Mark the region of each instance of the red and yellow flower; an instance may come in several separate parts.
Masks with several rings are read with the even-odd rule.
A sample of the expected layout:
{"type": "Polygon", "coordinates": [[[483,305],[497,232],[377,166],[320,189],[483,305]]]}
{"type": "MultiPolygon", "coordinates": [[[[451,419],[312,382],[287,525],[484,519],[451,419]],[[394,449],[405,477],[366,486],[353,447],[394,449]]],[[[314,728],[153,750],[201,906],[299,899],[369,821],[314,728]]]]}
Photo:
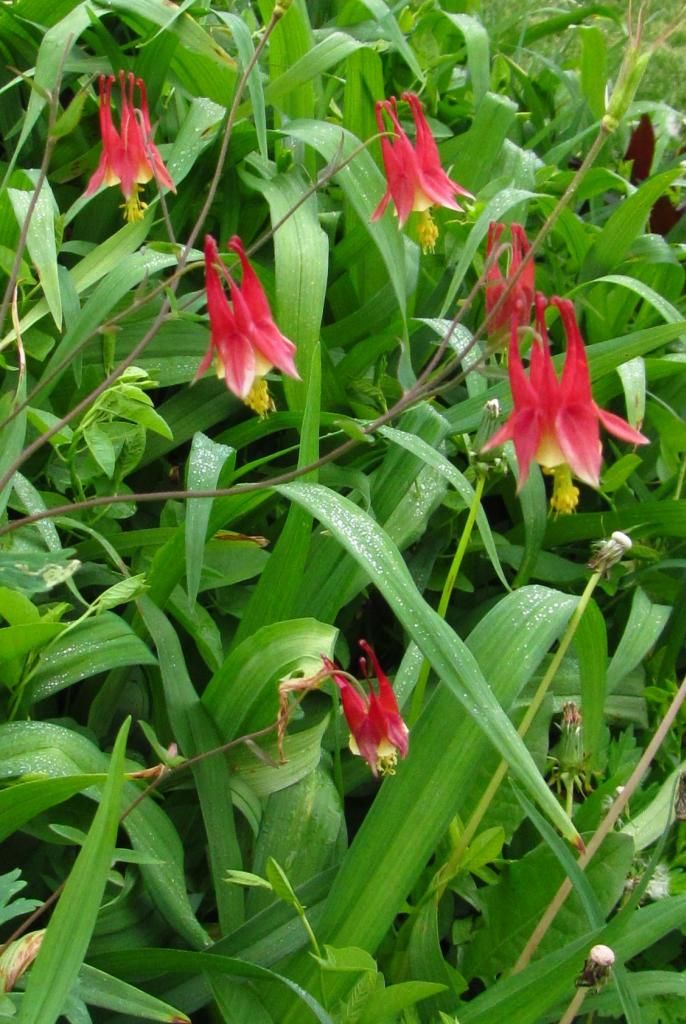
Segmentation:
{"type": "Polygon", "coordinates": [[[402,759],[407,755],[409,744],[409,731],[400,713],[392,686],[384,673],[374,652],[366,641],[360,640],[360,646],[372,663],[378,684],[378,694],[373,690],[370,682],[370,694],[361,693],[353,684],[349,677],[336,668],[333,662],[325,658],[324,663],[340,691],[343,710],[350,732],[349,747],[353,754],[361,756],[367,761],[374,775],[394,775],[399,755],[402,759]]]}
{"type": "Polygon", "coordinates": [[[463,210],[455,198],[456,194],[472,198],[471,193],[449,177],[442,167],[437,146],[423,112],[422,105],[416,93],[406,92],[401,97],[410,105],[415,125],[416,137],[414,146],[401,126],[397,112],[397,101],[395,97],[376,103],[375,112],[381,139],[382,155],[387,182],[387,188],[371,219],[379,220],[392,200],[398,218],[399,226],[403,227],[412,211],[422,214],[419,230],[420,241],[425,251],[433,251],[438,234],[438,230],[431,216],[430,209],[435,205],[459,211],[463,210]],[[390,119],[394,134],[389,139],[384,114],[390,119]]]}
{"type": "Polygon", "coordinates": [[[486,451],[509,440],[513,440],[519,466],[519,489],[526,481],[533,461],[555,476],[551,507],[558,513],[572,513],[578,505],[579,491],[572,481],[572,475],[593,487],[598,487],[602,457],[600,426],[618,438],[632,444],[645,444],[650,440],[620,417],[602,409],[593,401],[587,357],[571,301],[555,297],[550,302],[540,293],[536,298],[537,333],[532,346],[528,377],[524,371],[519,348],[518,322],[516,316],[512,316],[509,352],[509,375],[514,409],[505,425],[483,446],[486,451]],[[545,309],[549,304],[558,308],[566,334],[567,350],[562,376],[558,379],[552,361],[545,319],[545,309]]]}
{"type": "Polygon", "coordinates": [[[115,75],[99,76],[99,117],[103,147],[99,163],[86,188],[85,195],[90,196],[102,186],[120,185],[125,201],[122,205],[126,221],[142,220],[147,204],[140,200],[141,185],[154,178],[158,186],[176,191],[174,184],[153,141],[145,85],[141,78],[136,78],[132,72],[120,71],[118,76],[121,95],[120,128],[116,129],[112,118],[111,95],[115,75]],[[139,106],[134,106],[134,95],[137,88],[139,96],[139,106]]]}
{"type": "Polygon", "coordinates": [[[273,366],[295,379],[300,379],[294,363],[295,345],[280,332],[273,319],[267,298],[258,277],[249,262],[240,238],[234,235],[227,247],[238,256],[242,267],[242,282],[239,286],[231,276],[221,260],[214,237],[207,235],[204,244],[206,289],[211,334],[209,348],[196,373],[196,380],[207,370],[214,356],[218,376],[224,379],[228,388],[248,406],[262,416],[274,408],[264,376],[273,366]],[[230,302],[226,295],[220,275],[226,280],[230,292],[230,302]]]}
{"type": "Polygon", "coordinates": [[[506,274],[502,273],[498,249],[502,252],[501,241],[505,224],[493,222],[489,225],[487,240],[487,266],[485,288],[485,298],[488,334],[492,338],[510,326],[514,317],[520,327],[529,326],[535,293],[535,270],[533,260],[527,258],[530,248],[523,226],[515,223],[510,226],[511,243],[506,274]],[[496,308],[512,279],[519,270],[525,260],[527,261],[521,273],[496,312],[496,308]]]}

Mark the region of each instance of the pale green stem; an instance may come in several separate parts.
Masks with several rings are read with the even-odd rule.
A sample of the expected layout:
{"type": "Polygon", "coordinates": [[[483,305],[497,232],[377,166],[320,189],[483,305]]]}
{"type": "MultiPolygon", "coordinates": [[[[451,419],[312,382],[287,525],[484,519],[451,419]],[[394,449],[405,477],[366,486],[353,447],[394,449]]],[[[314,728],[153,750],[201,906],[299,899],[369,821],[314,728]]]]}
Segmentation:
{"type": "MultiPolygon", "coordinates": [[[[461,535],[449,570],[444,585],[437,610],[441,618],[445,618],[458,574],[469,543],[480,505],[485,483],[485,476],[481,472],[477,478],[474,494],[465,525],[461,535]]],[[[420,714],[423,706],[426,687],[431,668],[429,660],[425,658],[422,663],[417,682],[414,692],[409,720],[410,726],[416,721],[420,714]]]]}
{"type": "MultiPolygon", "coordinates": [[[[573,639],[581,619],[601,576],[601,572],[594,572],[589,579],[557,649],[517,730],[520,738],[526,734],[539,710],[564,657],[573,639]]],[[[458,869],[465,852],[472,841],[508,770],[508,763],[503,759],[494,773],[475,810],[467,823],[458,843],[441,873],[445,880],[441,891],[458,869]]]]}
{"type": "Polygon", "coordinates": [[[572,778],[566,780],[566,792],[565,809],[568,816],[571,819],[573,811],[574,779],[572,778]]]}
{"type": "Polygon", "coordinates": [[[680,500],[686,476],[686,457],[682,461],[680,468],[676,487],[674,495],[674,500],[680,500]]]}

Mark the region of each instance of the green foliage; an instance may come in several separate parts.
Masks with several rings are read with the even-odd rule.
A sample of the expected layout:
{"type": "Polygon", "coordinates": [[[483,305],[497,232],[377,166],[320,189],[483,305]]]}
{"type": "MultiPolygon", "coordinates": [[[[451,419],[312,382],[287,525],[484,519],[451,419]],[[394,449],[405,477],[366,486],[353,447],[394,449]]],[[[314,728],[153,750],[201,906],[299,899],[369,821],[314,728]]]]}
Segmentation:
{"type": "MultiPolygon", "coordinates": [[[[678,1020],[683,997],[684,735],[686,471],[686,317],[678,95],[660,84],[684,55],[681,35],[665,38],[672,4],[625,28],[617,1],[556,7],[449,1],[395,5],[375,0],[160,4],[157,0],[112,0],[107,4],[20,0],[0,7],[0,605],[0,817],[4,992],[0,1019],[25,1024],[127,1020],[240,1024],[432,1024],[436,1021],[538,1023],[563,1017],[591,946],[602,941],[617,954],[611,981],[583,1004],[600,1021],[678,1020]],[[524,434],[545,417],[555,388],[534,369],[542,351],[520,290],[520,331],[506,354],[509,325],[486,320],[516,261],[487,247],[492,222],[521,223],[535,246],[536,289],[574,300],[596,403],[649,436],[640,448],[602,434],[603,466],[597,489],[582,482],[576,515],[551,512],[544,446],[481,450],[514,409],[524,434]],[[443,175],[422,176],[375,104],[389,97],[411,142],[471,194],[439,202],[443,175]],[[108,171],[96,190],[87,187],[102,155],[99,77],[112,75],[113,126],[128,139],[107,142],[108,171]],[[625,55],[622,79],[643,83],[616,125],[605,108],[625,55]],[[223,299],[206,291],[204,235],[218,242],[223,299]],[[533,413],[523,411],[514,344],[533,369],[533,413]],[[132,114],[116,80],[120,70],[145,82],[151,129],[137,84],[132,114]],[[437,151],[424,149],[406,95],[418,93],[437,151]],[[400,205],[398,174],[413,208],[406,217],[378,210],[387,185],[400,205]],[[572,888],[531,950],[531,935],[566,880],[572,888]],[[240,236],[265,298],[226,242],[240,236]],[[277,369],[286,351],[280,332],[294,343],[297,378],[277,369]],[[613,800],[622,805],[614,828],[604,818],[613,800]],[[572,721],[577,760],[564,760],[572,721]],[[270,392],[250,392],[253,367],[270,392]],[[196,380],[208,349],[215,370],[196,380]],[[118,183],[128,153],[132,181],[118,183]]],[[[587,394],[576,391],[560,459],[594,445],[587,394]]],[[[554,308],[546,316],[553,365],[568,390],[563,323],[554,308]]],[[[622,114],[630,94],[609,101],[622,114]]],[[[546,424],[560,442],[561,420],[546,424]]]]}

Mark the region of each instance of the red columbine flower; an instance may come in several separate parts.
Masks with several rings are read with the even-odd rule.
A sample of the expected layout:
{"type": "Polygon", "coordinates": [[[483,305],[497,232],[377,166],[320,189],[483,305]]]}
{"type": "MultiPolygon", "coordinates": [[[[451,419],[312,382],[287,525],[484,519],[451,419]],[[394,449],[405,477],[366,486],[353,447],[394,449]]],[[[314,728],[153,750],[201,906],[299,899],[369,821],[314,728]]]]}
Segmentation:
{"type": "Polygon", "coordinates": [[[647,444],[649,439],[618,416],[603,410],[593,401],[585,349],[576,320],[572,302],[555,297],[550,302],[559,309],[567,339],[567,353],[561,379],[556,376],[551,357],[545,320],[546,298],[538,293],[536,300],[537,334],[531,351],[529,377],[525,374],[520,355],[516,317],[513,317],[509,353],[509,374],[514,408],[507,422],[483,447],[487,450],[513,439],[520,469],[519,488],[526,482],[532,460],[554,474],[554,489],[550,506],[559,513],[572,513],[578,504],[579,492],[572,482],[571,473],[590,486],[598,487],[602,453],[599,431],[600,424],[616,437],[633,444],[647,444]]]}
{"type": "MultiPolygon", "coordinates": [[[[349,745],[352,753],[363,757],[368,763],[374,775],[394,774],[398,756],[405,757],[408,751],[409,731],[400,714],[394,692],[373,651],[366,641],[360,640],[360,646],[372,663],[378,682],[378,695],[371,687],[369,696],[360,694],[346,675],[337,670],[335,664],[325,657],[323,662],[340,690],[343,709],[351,733],[349,745]]],[[[362,658],[363,672],[366,667],[362,658]]]]}
{"type": "Polygon", "coordinates": [[[486,274],[485,294],[488,334],[493,336],[512,323],[512,317],[516,318],[518,326],[529,326],[535,291],[535,272],[533,260],[528,261],[516,284],[510,291],[497,313],[493,317],[492,313],[508,285],[509,281],[519,269],[530,250],[527,238],[522,226],[515,223],[510,226],[511,239],[510,254],[506,276],[502,273],[499,264],[499,257],[494,257],[494,253],[499,247],[504,228],[504,224],[493,222],[489,225],[487,240],[487,261],[491,261],[486,274]]]}
{"type": "Polygon", "coordinates": [[[120,71],[118,75],[121,95],[120,131],[114,127],[111,106],[111,91],[116,77],[101,75],[99,81],[99,114],[103,149],[98,166],[88,184],[85,195],[90,196],[103,184],[108,186],[120,184],[125,201],[122,207],[127,221],[141,220],[147,205],[139,199],[140,186],[154,177],[158,185],[177,191],[153,141],[144,82],[131,72],[120,71]],[[134,92],[138,88],[140,107],[134,107],[134,92]]]}
{"type": "Polygon", "coordinates": [[[206,371],[215,355],[217,375],[224,378],[228,388],[261,416],[274,408],[264,376],[274,365],[294,379],[300,379],[294,364],[295,345],[279,331],[274,322],[264,290],[248,260],[240,238],[236,235],[228,242],[228,248],[238,255],[242,268],[242,285],[237,285],[220,260],[216,243],[212,236],[206,235],[204,248],[207,301],[211,331],[210,346],[195,375],[196,380],[206,371]],[[220,277],[220,272],[229,284],[231,302],[227,299],[220,277]]]}
{"type": "Polygon", "coordinates": [[[416,94],[407,91],[401,96],[411,107],[416,129],[416,139],[414,147],[401,126],[397,114],[397,101],[395,97],[376,103],[375,112],[379,131],[383,134],[381,140],[382,155],[387,181],[386,192],[372,215],[372,222],[380,218],[391,200],[394,204],[400,227],[404,225],[411,212],[420,212],[422,216],[419,231],[420,241],[425,251],[432,251],[439,232],[430,215],[431,205],[437,205],[459,211],[463,208],[454,199],[455,194],[471,197],[471,193],[449,177],[442,167],[437,146],[423,112],[422,104],[416,94]],[[395,135],[392,139],[387,136],[384,111],[391,120],[395,135]]]}

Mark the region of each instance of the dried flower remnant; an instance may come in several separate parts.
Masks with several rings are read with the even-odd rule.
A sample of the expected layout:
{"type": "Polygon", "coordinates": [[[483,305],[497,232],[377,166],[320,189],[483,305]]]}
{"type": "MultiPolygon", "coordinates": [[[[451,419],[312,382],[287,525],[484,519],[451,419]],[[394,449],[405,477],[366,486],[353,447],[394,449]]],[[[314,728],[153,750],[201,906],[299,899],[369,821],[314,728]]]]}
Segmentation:
{"type": "Polygon", "coordinates": [[[549,303],[543,295],[536,295],[537,333],[531,351],[529,374],[525,373],[519,349],[519,339],[516,320],[512,322],[509,350],[509,376],[514,408],[507,422],[484,446],[484,452],[511,439],[514,443],[520,470],[519,489],[524,485],[534,460],[555,478],[550,507],[557,513],[567,514],[575,511],[579,500],[579,489],[573,484],[572,474],[592,487],[598,487],[602,455],[599,428],[601,424],[616,437],[633,444],[645,444],[650,440],[618,416],[602,409],[593,401],[586,353],[571,301],[555,297],[549,302],[559,310],[567,337],[567,350],[562,376],[558,379],[553,365],[545,320],[545,310],[549,303]]]}
{"type": "Polygon", "coordinates": [[[21,937],[8,945],[0,956],[0,991],[9,992],[13,990],[17,982],[38,956],[45,932],[45,928],[36,931],[28,932],[21,937]]]}
{"type": "Polygon", "coordinates": [[[576,982],[577,987],[591,987],[597,989],[601,988],[609,978],[611,970],[615,962],[615,954],[611,948],[603,944],[596,944],[591,950],[581,973],[576,982]]]}
{"type": "Polygon", "coordinates": [[[608,576],[612,567],[617,564],[632,547],[631,537],[621,531],[614,531],[610,538],[593,544],[594,552],[588,563],[588,567],[598,572],[603,576],[608,576]]]}
{"type": "Polygon", "coordinates": [[[145,83],[131,72],[120,71],[118,77],[121,95],[120,127],[118,132],[112,118],[111,93],[115,75],[101,75],[99,81],[99,116],[103,148],[99,163],[86,188],[85,196],[93,195],[102,185],[120,185],[125,201],[122,205],[126,221],[142,220],[147,204],[140,199],[141,186],[154,178],[159,187],[165,187],[175,192],[175,186],[152,139],[152,128],[149,116],[145,83]],[[139,96],[139,107],[134,106],[134,93],[137,88],[139,96]]]}
{"type": "Polygon", "coordinates": [[[415,93],[407,92],[401,96],[410,106],[415,124],[416,138],[414,147],[403,129],[398,118],[396,97],[377,102],[375,112],[381,139],[382,156],[387,182],[387,188],[371,219],[376,222],[383,214],[389,203],[393,202],[399,225],[403,227],[412,211],[420,213],[419,238],[424,252],[433,252],[438,235],[438,229],[431,215],[431,207],[435,205],[459,211],[463,209],[455,199],[455,194],[472,198],[472,194],[455,181],[443,170],[437,145],[426,120],[421,102],[415,93]],[[392,138],[388,137],[384,114],[390,119],[394,133],[392,138]]]}
{"type": "Polygon", "coordinates": [[[681,821],[686,821],[686,772],[682,772],[679,777],[674,806],[674,812],[676,820],[681,821]]]}
{"type": "Polygon", "coordinates": [[[250,408],[262,417],[275,408],[263,376],[274,366],[295,379],[300,379],[294,363],[295,345],[279,331],[273,319],[267,298],[261,284],[249,262],[240,238],[234,235],[227,247],[238,255],[242,268],[242,284],[237,285],[220,259],[216,241],[207,234],[204,247],[207,302],[211,333],[209,348],[196,373],[195,380],[204,374],[214,357],[218,377],[223,378],[228,388],[250,408]],[[230,302],[225,293],[220,274],[226,279],[230,291],[230,302]]]}
{"type": "Polygon", "coordinates": [[[523,227],[515,223],[510,226],[511,243],[509,247],[509,258],[506,273],[502,273],[500,266],[500,256],[506,251],[501,241],[505,227],[503,223],[492,222],[489,226],[487,240],[487,265],[485,287],[485,300],[487,316],[487,329],[490,337],[497,340],[504,330],[510,327],[514,318],[520,328],[529,326],[535,293],[535,271],[533,259],[529,258],[530,246],[523,227]],[[524,265],[515,284],[510,287],[510,282],[524,265]],[[510,292],[502,299],[509,286],[510,292]]]}
{"type": "MultiPolygon", "coordinates": [[[[402,759],[407,755],[409,743],[409,731],[400,713],[395,695],[388,679],[384,673],[374,652],[367,642],[363,640],[359,644],[372,664],[378,682],[378,694],[371,687],[369,695],[358,690],[347,674],[342,672],[328,659],[324,659],[324,664],[340,691],[344,714],[350,730],[350,749],[353,754],[361,756],[367,761],[374,775],[394,775],[399,755],[402,759]]],[[[361,667],[366,671],[366,662],[361,658],[361,667]]]]}

